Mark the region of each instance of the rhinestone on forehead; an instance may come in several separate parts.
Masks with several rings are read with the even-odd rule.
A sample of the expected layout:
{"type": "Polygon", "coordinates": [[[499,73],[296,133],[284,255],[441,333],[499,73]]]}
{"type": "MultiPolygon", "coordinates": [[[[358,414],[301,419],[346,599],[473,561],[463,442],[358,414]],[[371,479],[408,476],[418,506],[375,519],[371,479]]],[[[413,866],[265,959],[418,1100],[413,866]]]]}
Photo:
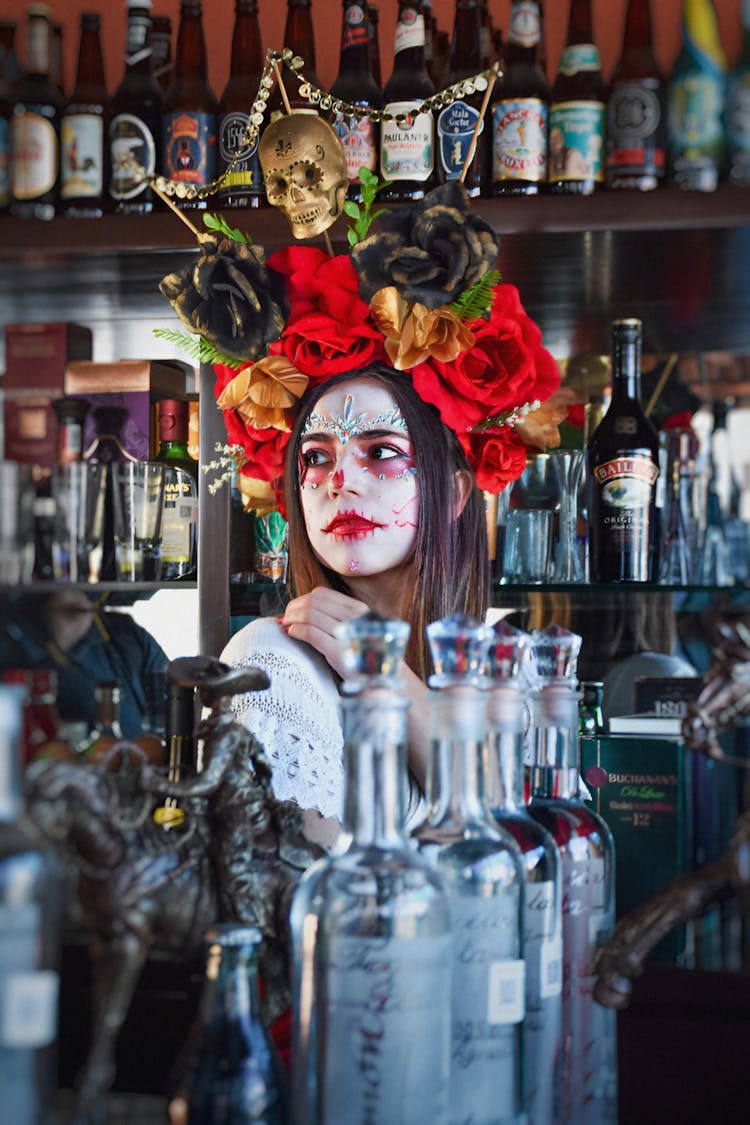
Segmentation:
{"type": "Polygon", "coordinates": [[[365,412],[355,413],[353,403],[353,396],[350,392],[345,398],[343,415],[339,417],[331,417],[315,412],[310,414],[303,428],[303,437],[313,431],[333,433],[343,445],[351,438],[369,431],[383,428],[401,430],[408,435],[408,428],[398,405],[370,419],[365,412]]]}

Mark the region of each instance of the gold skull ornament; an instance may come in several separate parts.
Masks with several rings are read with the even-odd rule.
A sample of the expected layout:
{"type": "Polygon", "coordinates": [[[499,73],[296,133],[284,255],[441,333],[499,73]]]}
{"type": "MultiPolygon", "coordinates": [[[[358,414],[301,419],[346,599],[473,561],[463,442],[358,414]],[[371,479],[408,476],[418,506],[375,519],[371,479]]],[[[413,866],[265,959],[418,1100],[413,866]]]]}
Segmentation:
{"type": "Polygon", "coordinates": [[[270,204],[281,209],[287,215],[295,239],[306,239],[319,235],[329,228],[341,214],[348,185],[347,165],[342,144],[331,126],[315,114],[293,113],[270,123],[261,137],[258,151],[265,181],[266,194],[270,204]]]}

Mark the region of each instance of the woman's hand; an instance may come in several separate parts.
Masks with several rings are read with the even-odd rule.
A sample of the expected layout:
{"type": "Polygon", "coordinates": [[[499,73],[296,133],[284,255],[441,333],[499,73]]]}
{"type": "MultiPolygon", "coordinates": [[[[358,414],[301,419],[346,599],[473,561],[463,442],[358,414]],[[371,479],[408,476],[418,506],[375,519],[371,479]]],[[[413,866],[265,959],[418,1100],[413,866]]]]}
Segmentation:
{"type": "Polygon", "coordinates": [[[335,635],[335,629],[341,623],[360,616],[369,610],[368,605],[350,596],[326,587],[317,587],[310,592],[290,601],[280,622],[291,638],[306,642],[323,656],[334,671],[344,679],[345,673],[341,643],[335,635]]]}

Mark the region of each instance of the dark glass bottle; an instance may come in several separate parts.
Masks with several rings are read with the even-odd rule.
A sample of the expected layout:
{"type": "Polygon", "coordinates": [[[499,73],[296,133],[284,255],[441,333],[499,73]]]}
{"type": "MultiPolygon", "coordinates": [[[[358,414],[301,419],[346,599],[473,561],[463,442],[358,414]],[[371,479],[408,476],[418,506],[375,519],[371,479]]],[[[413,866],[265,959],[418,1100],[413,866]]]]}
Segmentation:
{"type": "Polygon", "coordinates": [[[61,172],[60,195],[64,213],[76,217],[98,217],[102,215],[107,197],[107,171],[105,165],[108,147],[106,143],[109,121],[109,100],[106,87],[100,33],[100,16],[95,13],[83,13],[81,17],[81,31],[76,83],[64,109],[61,124],[61,172]]]}
{"type": "MultiPolygon", "coordinates": [[[[216,172],[217,146],[217,100],[208,82],[207,55],[203,26],[201,0],[181,0],[179,29],[177,38],[174,79],[164,99],[163,114],[163,173],[169,180],[198,189],[214,180],[216,172]]],[[[206,209],[208,201],[196,197],[189,199],[177,196],[176,204],[184,209],[206,209]]]]}
{"type": "Polygon", "coordinates": [[[382,198],[394,200],[420,199],[435,185],[434,156],[434,119],[431,112],[414,113],[421,102],[436,91],[427,70],[425,60],[425,24],[421,0],[399,0],[399,13],[395,39],[393,71],[383,90],[383,106],[392,115],[405,115],[405,121],[385,120],[381,127],[380,163],[381,177],[391,182],[391,187],[382,193],[382,198]]]}
{"type": "Polygon", "coordinates": [[[127,0],[127,34],[124,77],[112,97],[109,135],[110,163],[109,194],[116,211],[131,213],[149,212],[155,209],[157,198],[146,183],[146,177],[155,175],[161,150],[162,92],[152,73],[150,41],[150,0],[127,0]]]}
{"type": "Polygon", "coordinates": [[[64,98],[66,86],[64,71],[64,54],[63,50],[64,34],[64,28],[62,24],[55,21],[52,26],[50,77],[64,98]]]}
{"type": "Polygon", "coordinates": [[[67,464],[83,460],[83,446],[84,424],[89,408],[89,403],[84,399],[72,397],[64,397],[54,401],[52,405],[55,412],[58,426],[57,437],[57,453],[56,460],[58,464],[67,464]]]}
{"type": "MultiPolygon", "coordinates": [[[[284,46],[292,50],[293,54],[304,59],[303,74],[308,81],[320,90],[322,86],[317,71],[315,40],[311,6],[311,0],[288,0],[284,37],[284,46]]],[[[280,64],[280,68],[289,105],[292,110],[313,113],[317,112],[313,105],[299,94],[299,85],[296,79],[292,78],[288,69],[280,64]]],[[[286,111],[280,90],[277,83],[268,102],[270,120],[274,120],[286,111]]]]}
{"type": "Polygon", "coordinates": [[[21,73],[15,50],[15,40],[16,22],[11,20],[0,21],[0,212],[7,210],[10,202],[10,121],[12,105],[10,98],[11,90],[21,73]]]}
{"type": "Polygon", "coordinates": [[[22,76],[22,69],[18,60],[15,42],[17,23],[13,20],[0,20],[0,84],[8,93],[14,84],[22,76]]]}
{"type": "Polygon", "coordinates": [[[481,69],[488,69],[494,61],[495,56],[493,39],[494,31],[493,23],[488,0],[480,0],[479,6],[480,12],[480,47],[481,69]]]}
{"type": "Polygon", "coordinates": [[[152,50],[151,63],[152,73],[165,96],[174,78],[174,66],[172,58],[172,30],[171,19],[167,16],[154,16],[152,20],[151,37],[151,46],[152,50]]]}
{"type": "Polygon", "coordinates": [[[633,318],[612,322],[612,399],[606,414],[588,442],[587,457],[590,488],[588,510],[589,532],[589,569],[591,582],[654,582],[658,572],[656,514],[656,482],[659,471],[659,442],[657,432],[645,413],[640,401],[641,357],[641,321],[633,318]]]}
{"type": "Polygon", "coordinates": [[[538,3],[521,2],[513,4],[509,25],[505,72],[492,105],[491,176],[493,195],[538,194],[546,184],[550,88],[539,61],[539,53],[542,34],[541,7],[538,3]]]}
{"type": "Polygon", "coordinates": [[[665,85],[653,51],[650,0],[628,0],[622,53],[613,73],[607,108],[607,144],[606,184],[609,189],[652,190],[664,183],[666,172],[666,96],[665,85]]]}
{"type": "Polygon", "coordinates": [[[725,150],[723,126],[723,115],[726,91],[726,58],[720,41],[716,13],[711,0],[684,0],[683,21],[683,45],[675,63],[668,85],[668,117],[669,181],[671,185],[682,190],[714,191],[724,170],[725,150]]]}
{"type": "Polygon", "coordinates": [[[259,136],[250,146],[244,141],[264,65],[264,57],[258,20],[258,0],[236,0],[229,79],[219,101],[218,114],[218,159],[217,174],[221,177],[232,165],[216,196],[221,206],[242,208],[262,206],[265,202],[262,172],[257,153],[259,136]]]}
{"type": "Polygon", "coordinates": [[[554,193],[573,194],[590,194],[602,186],[605,178],[604,148],[605,138],[606,95],[602,78],[598,48],[592,40],[591,0],[571,0],[566,46],[562,52],[551,94],[549,133],[548,190],[554,193]]]}
{"type": "Polygon", "coordinates": [[[195,573],[197,562],[198,476],[198,463],[190,457],[187,449],[188,427],[188,403],[178,400],[161,400],[158,405],[160,447],[154,459],[167,465],[162,523],[161,557],[162,561],[161,577],[166,581],[184,578],[195,573]]]}
{"type": "Polygon", "coordinates": [[[743,34],[743,44],[740,56],[728,78],[725,117],[725,128],[728,153],[728,177],[731,182],[743,187],[750,187],[750,0],[743,0],[741,11],[743,34]]]}
{"type": "Polygon", "coordinates": [[[13,104],[10,129],[11,169],[11,214],[24,218],[52,219],[56,213],[59,197],[59,151],[60,121],[63,105],[62,93],[50,77],[52,31],[47,4],[28,5],[27,70],[13,87],[11,98],[13,104]]]}
{"type": "Polygon", "coordinates": [[[372,76],[375,86],[382,91],[382,73],[379,37],[379,9],[375,3],[367,3],[368,25],[371,44],[370,56],[372,76]]]}
{"type": "MultiPolygon", "coordinates": [[[[481,91],[454,101],[438,112],[436,122],[437,178],[440,183],[460,178],[469,150],[482,102],[481,91]]],[[[478,0],[457,0],[451,50],[451,65],[448,80],[449,86],[479,73],[483,68],[481,44],[481,15],[478,0]]],[[[486,132],[483,120],[477,138],[475,150],[464,181],[467,193],[471,197],[479,196],[484,162],[486,132]]]]}
{"type": "MultiPolygon", "coordinates": [[[[381,104],[381,92],[372,75],[372,41],[365,11],[359,0],[344,0],[339,73],[331,89],[331,96],[358,106],[379,108],[381,104]]],[[[373,172],[377,172],[379,148],[379,127],[370,117],[355,117],[339,112],[334,114],[333,127],[341,139],[346,156],[350,186],[349,196],[361,199],[360,168],[364,167],[373,172]]]]}

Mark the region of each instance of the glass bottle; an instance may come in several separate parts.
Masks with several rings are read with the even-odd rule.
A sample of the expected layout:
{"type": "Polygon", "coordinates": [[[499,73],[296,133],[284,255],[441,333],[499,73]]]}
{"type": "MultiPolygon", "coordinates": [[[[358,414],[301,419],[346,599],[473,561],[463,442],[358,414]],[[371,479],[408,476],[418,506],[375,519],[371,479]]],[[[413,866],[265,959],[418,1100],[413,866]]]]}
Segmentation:
{"type": "Polygon", "coordinates": [[[380,168],[381,177],[392,185],[381,193],[381,198],[394,200],[421,199],[434,185],[434,118],[431,112],[414,113],[421,102],[435,92],[435,87],[427,71],[425,59],[425,23],[421,0],[399,0],[399,12],[395,38],[393,71],[383,90],[383,106],[392,115],[406,115],[401,124],[395,120],[384,120],[381,127],[380,168]]]}
{"type": "Polygon", "coordinates": [[[539,52],[542,35],[541,5],[524,1],[512,4],[506,56],[506,69],[492,105],[491,190],[492,195],[539,194],[546,182],[550,88],[540,64],[539,52]]]}
{"type": "Polygon", "coordinates": [[[622,52],[611,79],[607,111],[607,150],[606,185],[608,189],[652,190],[664,183],[666,172],[666,90],[661,72],[653,52],[653,44],[650,0],[628,0],[622,52]]]}
{"type": "Polygon", "coordinates": [[[343,691],[345,746],[344,846],[313,864],[302,876],[294,896],[290,918],[294,958],[293,1005],[293,1119],[296,1125],[336,1125],[344,1121],[409,1121],[446,1123],[450,1042],[451,942],[449,904],[440,875],[410,844],[404,825],[407,788],[406,753],[406,715],[408,700],[398,676],[410,629],[404,622],[383,620],[370,613],[339,625],[337,634],[344,644],[347,673],[343,691]]]}
{"type": "Polygon", "coordinates": [[[667,432],[667,489],[665,522],[660,549],[659,582],[665,585],[686,585],[690,581],[694,551],[697,535],[695,530],[691,531],[692,513],[690,498],[693,472],[686,460],[689,450],[689,435],[687,431],[678,429],[667,432]]]}
{"type": "Polygon", "coordinates": [[[172,26],[170,16],[154,16],[152,20],[151,35],[150,39],[152,51],[151,58],[151,71],[164,95],[168,91],[174,77],[174,66],[172,58],[172,26]]]}
{"type": "Polygon", "coordinates": [[[0,83],[7,94],[22,74],[22,69],[18,60],[15,42],[17,25],[15,20],[2,19],[0,23],[0,83]]]}
{"type": "Polygon", "coordinates": [[[105,165],[108,147],[105,142],[109,124],[109,99],[106,86],[100,34],[100,18],[97,13],[82,13],[78,64],[75,86],[63,111],[61,123],[61,175],[60,194],[64,213],[74,217],[101,217],[106,201],[107,171],[105,165]]]}
{"type": "Polygon", "coordinates": [[[32,2],[27,8],[27,70],[16,83],[11,91],[12,109],[10,129],[11,173],[11,191],[10,212],[17,217],[49,220],[54,217],[59,200],[60,155],[59,151],[60,121],[63,105],[63,98],[59,89],[50,77],[52,32],[49,5],[32,2]]]}
{"type": "Polygon", "coordinates": [[[164,504],[162,518],[162,539],[161,543],[162,579],[168,581],[183,578],[195,573],[197,565],[198,491],[199,464],[189,456],[187,445],[188,433],[188,403],[180,400],[164,399],[158,403],[159,448],[154,459],[166,464],[164,504]]]}
{"type": "Polygon", "coordinates": [[[373,81],[378,90],[382,91],[382,73],[379,37],[379,10],[377,5],[373,3],[366,4],[370,37],[370,49],[371,69],[373,81]]]}
{"type": "MultiPolygon", "coordinates": [[[[218,102],[208,81],[206,42],[203,29],[201,0],[181,0],[175,59],[174,79],[164,99],[163,110],[162,171],[169,180],[198,190],[214,180],[216,172],[217,124],[218,102]]],[[[205,209],[208,205],[206,199],[181,197],[177,194],[176,203],[182,209],[205,209]]]]}
{"type": "Polygon", "coordinates": [[[725,127],[728,161],[728,177],[731,182],[743,187],[750,187],[750,0],[742,0],[741,14],[743,41],[742,50],[735,66],[728,76],[725,112],[725,127]]]}
{"type": "MultiPolygon", "coordinates": [[[[311,0],[287,0],[287,14],[284,35],[284,46],[292,50],[293,54],[304,59],[303,73],[306,79],[319,90],[323,88],[317,72],[315,37],[311,6],[311,0]]],[[[294,79],[289,80],[291,74],[286,67],[280,64],[280,68],[288,100],[291,110],[296,112],[317,113],[316,108],[299,93],[299,83],[294,79]]],[[[267,104],[269,120],[273,121],[286,112],[278,83],[273,89],[267,104]]]]}
{"type": "MultiPolygon", "coordinates": [[[[460,178],[469,153],[482,102],[482,93],[478,91],[456,100],[439,111],[436,118],[437,178],[440,183],[460,178]]],[[[482,69],[480,10],[478,0],[457,0],[451,48],[450,70],[448,80],[449,86],[479,73],[482,69]]],[[[480,125],[473,156],[464,180],[467,196],[474,197],[479,196],[482,180],[482,171],[485,161],[484,120],[480,125]]]]}
{"type": "Polygon", "coordinates": [[[587,680],[580,683],[581,697],[579,701],[579,731],[582,737],[596,737],[607,732],[602,710],[604,681],[587,680]]]}
{"type": "Polygon", "coordinates": [[[669,181],[672,186],[684,190],[714,191],[724,169],[725,153],[723,116],[726,88],[726,58],[720,41],[716,13],[711,0],[684,0],[683,17],[682,48],[675,63],[668,85],[668,119],[669,181]]]}
{"type": "MultiPolygon", "coordinates": [[[[117,681],[99,681],[94,690],[94,697],[96,702],[97,716],[94,727],[90,733],[84,752],[86,760],[98,764],[106,757],[108,752],[115,743],[124,740],[120,719],[121,690],[117,681]]],[[[120,761],[116,758],[109,761],[110,768],[117,768],[120,761]]]]}
{"type": "MultiPolygon", "coordinates": [[[[357,106],[379,108],[381,104],[381,91],[375,82],[372,71],[372,39],[365,9],[359,0],[344,0],[339,72],[331,90],[331,96],[357,106]]],[[[368,116],[359,118],[338,112],[333,117],[332,126],[340,138],[346,155],[349,181],[348,196],[361,200],[360,168],[364,167],[373,173],[377,173],[379,148],[379,125],[368,116]]]]}
{"type": "Polygon", "coordinates": [[[50,78],[57,88],[64,99],[66,86],[64,71],[64,52],[63,48],[64,30],[62,23],[53,20],[52,25],[51,53],[50,66],[50,78]]]}
{"type": "Polygon", "coordinates": [[[215,196],[219,205],[234,208],[258,207],[264,205],[265,197],[262,172],[257,153],[259,137],[250,146],[245,140],[253,105],[258,93],[264,60],[258,17],[258,0],[236,0],[234,26],[232,40],[229,78],[219,101],[218,112],[218,150],[217,173],[224,178],[215,196]]]}
{"type": "Polygon", "coordinates": [[[616,1013],[593,1000],[593,958],[598,943],[610,935],[614,926],[614,844],[608,825],[582,801],[579,789],[580,748],[575,668],[582,638],[553,625],[531,637],[530,645],[537,685],[530,695],[533,760],[529,812],[552,835],[561,853],[563,958],[563,1029],[561,1122],[565,1125],[603,1125],[617,1121],[616,1013]]]}
{"type": "Polygon", "coordinates": [[[562,935],[560,854],[550,833],[530,815],[525,798],[523,754],[525,737],[525,706],[521,688],[522,668],[530,637],[501,620],[493,628],[485,668],[489,682],[487,694],[487,748],[492,816],[514,838],[522,853],[525,882],[524,910],[525,1004],[523,1071],[524,1104],[528,1125],[552,1125],[556,1119],[561,1091],[562,1009],[562,935]]]}
{"type": "Polygon", "coordinates": [[[482,70],[489,69],[494,61],[493,30],[493,23],[488,0],[480,0],[479,6],[480,16],[480,57],[482,70]]]}
{"type": "Polygon", "coordinates": [[[170,1120],[188,1122],[193,1125],[283,1125],[286,1121],[287,1092],[285,1075],[272,1040],[263,1024],[258,985],[258,959],[262,936],[258,927],[223,922],[212,927],[205,934],[206,970],[196,1023],[189,1040],[185,1069],[169,1104],[170,1120]]]}
{"type": "Polygon", "coordinates": [[[62,398],[54,400],[52,404],[57,419],[57,451],[56,460],[58,464],[69,464],[83,459],[84,432],[85,419],[89,409],[89,403],[84,399],[66,396],[62,398]]]}
{"type": "Polygon", "coordinates": [[[146,213],[154,210],[157,198],[148,185],[147,178],[155,175],[161,154],[162,118],[162,92],[152,72],[150,37],[152,0],[126,0],[127,14],[127,31],[124,75],[112,98],[109,137],[109,194],[116,211],[127,213],[146,213]]]}
{"type": "Polygon", "coordinates": [[[23,735],[21,741],[21,761],[24,768],[38,757],[70,758],[75,756],[65,735],[64,725],[58,709],[58,682],[57,673],[54,669],[34,668],[3,668],[2,679],[5,683],[18,685],[23,709],[23,735]]]}
{"type": "Polygon", "coordinates": [[[16,21],[10,20],[0,20],[0,212],[7,210],[10,202],[10,141],[11,89],[21,75],[21,70],[15,50],[16,21]]]}
{"type": "Polygon", "coordinates": [[[551,95],[549,126],[548,190],[554,193],[573,194],[589,194],[603,186],[605,175],[604,152],[606,100],[598,49],[593,40],[591,12],[591,0],[571,0],[566,45],[561,55],[551,95]]]}
{"type": "MultiPolygon", "coordinates": [[[[162,760],[166,757],[169,781],[179,782],[184,779],[186,773],[196,773],[195,710],[195,694],[192,688],[175,683],[166,677],[166,716],[164,746],[166,754],[162,753],[162,760]]],[[[154,811],[153,820],[168,830],[184,821],[184,813],[175,797],[167,796],[154,811]]]]}
{"type": "Polygon", "coordinates": [[[612,399],[606,414],[590,438],[587,448],[587,470],[590,488],[588,501],[589,553],[590,582],[655,582],[658,571],[658,550],[656,520],[656,483],[659,471],[659,441],[657,432],[645,413],[640,401],[641,357],[641,320],[623,318],[612,323],[612,399]]]}
{"type": "Polygon", "coordinates": [[[431,861],[447,886],[453,930],[452,1044],[450,1078],[450,1121],[520,1123],[523,1119],[522,1055],[524,1008],[524,873],[521,853],[512,836],[495,822],[489,808],[487,758],[483,751],[486,728],[486,696],[482,667],[492,633],[468,616],[461,614],[428,625],[427,632],[435,673],[431,678],[431,729],[426,791],[427,811],[424,821],[412,832],[421,854],[431,861]]]}
{"type": "Polygon", "coordinates": [[[62,878],[56,856],[33,828],[24,808],[20,748],[22,724],[21,692],[15,685],[0,685],[0,946],[2,953],[3,999],[2,1041],[0,1051],[2,1078],[3,1119],[16,1125],[37,1125],[54,1120],[57,1089],[56,1042],[62,912],[62,878]]]}

